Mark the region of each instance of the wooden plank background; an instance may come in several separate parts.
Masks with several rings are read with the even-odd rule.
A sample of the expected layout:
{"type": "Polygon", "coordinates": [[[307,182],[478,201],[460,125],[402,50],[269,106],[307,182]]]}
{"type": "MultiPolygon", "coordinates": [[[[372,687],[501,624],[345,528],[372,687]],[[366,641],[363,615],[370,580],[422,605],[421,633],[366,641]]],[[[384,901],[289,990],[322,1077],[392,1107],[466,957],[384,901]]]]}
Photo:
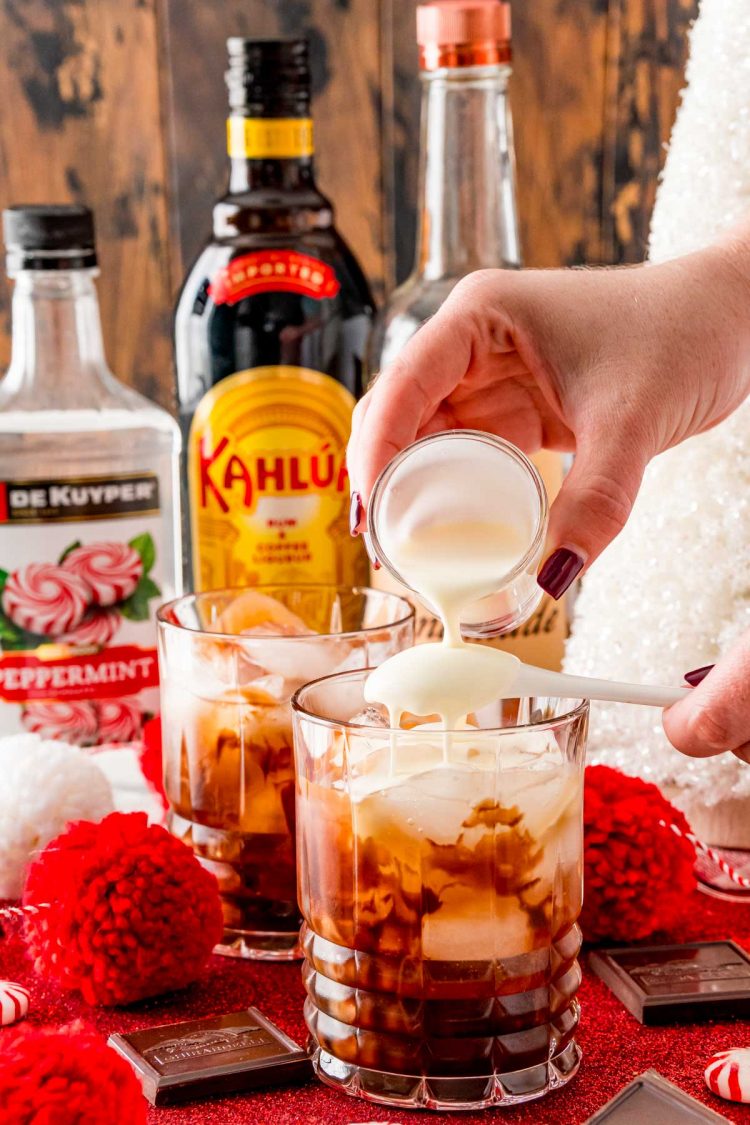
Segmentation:
{"type": "MultiPolygon", "coordinates": [[[[0,39],[5,57],[0,73],[0,204],[81,201],[95,208],[102,273],[100,289],[106,347],[111,366],[121,377],[166,404],[171,400],[170,308],[175,278],[170,268],[167,195],[168,153],[162,122],[160,47],[156,11],[153,0],[6,0],[0,7],[0,39]]],[[[9,290],[2,284],[0,367],[5,368],[9,352],[9,290]]]]}
{"type": "MultiPolygon", "coordinates": [[[[319,182],[335,201],[341,229],[356,250],[379,295],[410,270],[414,235],[419,96],[414,30],[414,0],[98,0],[6,0],[0,7],[0,37],[7,61],[0,74],[0,203],[76,200],[96,209],[102,270],[101,295],[106,346],[112,367],[123,379],[166,404],[172,402],[171,309],[182,274],[210,228],[211,203],[224,182],[225,39],[229,35],[310,35],[315,81],[319,182]]],[[[643,258],[655,188],[682,81],[688,27],[699,0],[519,0],[514,5],[514,72],[512,87],[524,260],[535,266],[632,262],[643,258]]],[[[0,366],[6,366],[9,350],[8,289],[2,285],[0,308],[0,366]]]]}

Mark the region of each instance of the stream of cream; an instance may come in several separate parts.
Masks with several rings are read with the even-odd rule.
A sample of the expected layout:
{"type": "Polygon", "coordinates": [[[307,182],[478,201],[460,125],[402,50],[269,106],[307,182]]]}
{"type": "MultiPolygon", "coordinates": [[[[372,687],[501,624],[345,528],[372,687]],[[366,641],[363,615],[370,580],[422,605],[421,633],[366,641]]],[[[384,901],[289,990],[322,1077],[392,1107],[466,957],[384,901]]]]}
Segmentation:
{"type": "MultiPolygon", "coordinates": [[[[387,707],[391,727],[397,730],[406,712],[416,716],[440,716],[440,725],[446,732],[466,726],[467,716],[506,695],[517,674],[518,658],[497,649],[466,643],[461,639],[460,620],[463,609],[497,590],[501,581],[523,556],[528,544],[519,530],[504,522],[474,520],[425,524],[410,531],[408,537],[388,544],[390,561],[403,578],[438,613],[445,631],[441,642],[416,645],[387,660],[368,676],[364,692],[366,700],[387,707]]],[[[447,756],[450,739],[444,740],[447,756]]]]}

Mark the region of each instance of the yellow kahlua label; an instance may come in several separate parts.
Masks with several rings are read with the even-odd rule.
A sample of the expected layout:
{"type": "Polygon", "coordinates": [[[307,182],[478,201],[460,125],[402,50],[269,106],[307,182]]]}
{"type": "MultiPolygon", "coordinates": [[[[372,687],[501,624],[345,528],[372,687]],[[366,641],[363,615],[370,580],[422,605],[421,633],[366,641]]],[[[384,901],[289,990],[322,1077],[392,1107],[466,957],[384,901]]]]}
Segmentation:
{"type": "Polygon", "coordinates": [[[312,118],[251,118],[232,115],[227,120],[227,146],[229,157],[251,159],[289,159],[313,156],[314,151],[312,118]]]}
{"type": "Polygon", "coordinates": [[[348,529],[349,485],[344,457],[355,399],[350,392],[330,376],[302,367],[275,365],[239,372],[222,380],[203,397],[193,418],[188,442],[188,466],[194,577],[198,590],[245,584],[323,582],[353,584],[367,581],[367,561],[360,543],[350,537],[348,529]]]}

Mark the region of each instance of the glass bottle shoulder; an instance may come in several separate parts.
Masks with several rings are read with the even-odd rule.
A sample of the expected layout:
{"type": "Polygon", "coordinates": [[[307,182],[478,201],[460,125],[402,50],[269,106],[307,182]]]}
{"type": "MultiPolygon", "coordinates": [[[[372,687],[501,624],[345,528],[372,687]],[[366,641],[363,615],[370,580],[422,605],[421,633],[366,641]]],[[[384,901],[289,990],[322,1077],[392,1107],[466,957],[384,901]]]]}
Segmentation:
{"type": "Polygon", "coordinates": [[[177,332],[186,317],[203,314],[210,301],[209,286],[217,273],[238,256],[266,250],[285,250],[308,254],[331,266],[335,270],[344,298],[361,306],[360,311],[373,313],[374,304],[368,283],[353,253],[335,226],[330,204],[316,192],[292,195],[283,193],[259,192],[240,197],[226,197],[218,202],[214,210],[214,231],[188,271],[178,297],[175,316],[177,332]],[[226,219],[232,214],[231,227],[226,219]]]}
{"type": "Polygon", "coordinates": [[[436,280],[428,280],[416,274],[411,274],[391,295],[376,317],[368,348],[368,371],[373,375],[390,363],[425,321],[435,314],[458,282],[459,278],[447,278],[436,280]]]}
{"type": "MultiPolygon", "coordinates": [[[[181,413],[191,413],[206,390],[226,376],[239,370],[279,363],[306,367],[332,374],[356,394],[360,393],[362,361],[375,306],[367,281],[353,253],[335,227],[329,204],[314,223],[298,213],[290,218],[291,206],[284,223],[253,229],[252,217],[244,212],[232,237],[212,237],[198,256],[183,285],[175,311],[174,327],[178,399],[181,413]],[[321,262],[333,272],[336,291],[326,296],[296,290],[294,286],[275,286],[270,272],[268,284],[245,288],[241,279],[231,298],[216,299],[216,283],[229,263],[245,256],[267,252],[302,254],[321,262]]],[[[273,268],[261,258],[245,267],[273,268]]]]}
{"type": "Polygon", "coordinates": [[[25,386],[14,389],[12,385],[12,370],[0,383],[0,434],[31,432],[48,435],[74,432],[87,433],[130,430],[147,431],[165,435],[169,440],[179,442],[179,428],[170,413],[132,388],[122,383],[108,370],[101,370],[87,379],[79,394],[74,397],[65,396],[58,399],[25,386]]]}

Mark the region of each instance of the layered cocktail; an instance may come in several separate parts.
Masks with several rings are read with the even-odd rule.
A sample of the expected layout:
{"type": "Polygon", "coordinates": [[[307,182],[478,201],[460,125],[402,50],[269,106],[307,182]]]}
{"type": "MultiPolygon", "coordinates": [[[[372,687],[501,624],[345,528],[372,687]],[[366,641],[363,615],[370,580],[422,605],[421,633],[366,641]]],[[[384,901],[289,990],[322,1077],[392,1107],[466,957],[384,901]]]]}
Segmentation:
{"type": "Polygon", "coordinates": [[[503,700],[468,717],[461,731],[440,730],[434,716],[405,716],[399,730],[390,730],[384,710],[364,704],[364,674],[348,672],[301,688],[294,700],[298,785],[297,824],[307,1022],[316,1044],[315,1065],[322,1080],[373,1100],[405,1106],[456,1109],[508,1104],[537,1097],[567,1081],[576,1071],[580,1055],[576,1044],[579,931],[576,922],[581,906],[582,763],[588,711],[586,702],[547,699],[503,700]]]}
{"type": "Polygon", "coordinates": [[[338,670],[374,666],[413,642],[413,611],[407,602],[394,595],[366,589],[308,586],[213,592],[185,597],[160,610],[159,629],[165,788],[169,802],[169,826],[218,878],[225,916],[225,938],[219,952],[270,959],[299,956],[294,810],[295,790],[290,697],[306,681],[338,670]]]}

